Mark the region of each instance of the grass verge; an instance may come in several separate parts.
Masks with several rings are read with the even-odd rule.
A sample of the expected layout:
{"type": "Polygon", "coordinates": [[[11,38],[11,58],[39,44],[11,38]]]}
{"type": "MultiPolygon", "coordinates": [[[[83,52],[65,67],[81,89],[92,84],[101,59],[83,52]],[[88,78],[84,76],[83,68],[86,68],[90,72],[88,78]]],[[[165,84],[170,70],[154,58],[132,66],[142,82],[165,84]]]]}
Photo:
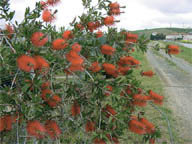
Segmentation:
{"type": "MultiPolygon", "coordinates": [[[[191,48],[187,48],[183,46],[180,45],[180,48],[182,52],[177,55],[174,56],[181,58],[186,61],[192,64],[192,49],[191,48]]],[[[161,40],[161,44],[162,43],[165,45],[169,44],[173,44],[178,45],[177,43],[173,42],[162,42],[161,40]]]]}
{"type": "MultiPolygon", "coordinates": [[[[173,134],[174,142],[181,144],[184,144],[185,142],[183,138],[179,137],[179,133],[176,131],[178,123],[171,110],[170,109],[168,99],[165,93],[163,85],[161,81],[158,76],[159,75],[155,75],[151,78],[145,77],[140,76],[140,70],[142,69],[143,71],[151,70],[155,71],[149,63],[147,59],[146,55],[140,52],[136,52],[133,56],[142,62],[142,64],[141,69],[137,69],[136,68],[135,75],[136,77],[142,81],[142,85],[145,90],[147,90],[151,89],[157,93],[161,95],[164,95],[165,98],[164,103],[162,106],[157,106],[158,109],[164,113],[167,117],[171,125],[171,129],[173,134]]],[[[168,124],[165,117],[152,106],[153,105],[148,104],[147,107],[145,107],[144,111],[147,117],[146,118],[153,123],[154,123],[154,125],[159,127],[161,132],[161,139],[157,140],[157,143],[161,143],[168,144],[170,143],[170,139],[168,127],[168,124]]]]}

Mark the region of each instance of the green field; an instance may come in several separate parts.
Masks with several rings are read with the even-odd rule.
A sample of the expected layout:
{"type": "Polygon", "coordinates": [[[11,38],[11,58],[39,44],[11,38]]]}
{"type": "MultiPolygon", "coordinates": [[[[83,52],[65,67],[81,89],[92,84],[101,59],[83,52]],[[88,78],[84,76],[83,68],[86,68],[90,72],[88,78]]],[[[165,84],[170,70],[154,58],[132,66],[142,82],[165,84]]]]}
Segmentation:
{"type": "MultiPolygon", "coordinates": [[[[168,124],[165,117],[157,110],[158,109],[164,113],[167,117],[171,125],[171,127],[173,134],[174,141],[180,144],[185,144],[183,138],[179,137],[179,134],[176,129],[177,129],[176,125],[178,125],[178,123],[173,115],[172,111],[170,110],[167,96],[165,94],[164,88],[162,83],[157,74],[152,77],[153,78],[144,77],[140,76],[140,71],[142,70],[144,71],[151,70],[155,71],[154,70],[150,65],[147,59],[146,55],[140,52],[135,52],[133,56],[137,59],[141,61],[142,64],[141,69],[136,69],[135,74],[135,76],[142,81],[142,88],[146,90],[152,89],[154,91],[159,94],[165,96],[164,103],[162,106],[157,106],[157,108],[156,110],[152,105],[148,104],[148,105],[144,110],[146,117],[147,118],[157,126],[159,127],[162,134],[162,138],[156,142],[159,143],[170,144],[170,139],[168,127],[168,124]]],[[[138,140],[142,138],[140,138],[135,135],[135,138],[136,139],[138,140]]],[[[134,134],[129,133],[130,135],[134,135],[134,134]]]]}
{"type": "MultiPolygon", "coordinates": [[[[174,56],[181,58],[186,61],[192,64],[192,49],[184,47],[185,46],[180,46],[181,51],[182,52],[177,55],[174,56]]],[[[162,41],[160,42],[164,44],[164,46],[168,44],[170,44],[179,45],[177,43],[173,42],[166,42],[162,41]]]]}
{"type": "Polygon", "coordinates": [[[181,28],[157,28],[153,29],[151,29],[137,30],[132,32],[136,33],[140,35],[143,34],[145,34],[147,38],[150,38],[150,36],[153,32],[162,33],[166,35],[168,34],[175,33],[187,33],[192,31],[192,29],[190,28],[185,28],[187,29],[181,28]]]}

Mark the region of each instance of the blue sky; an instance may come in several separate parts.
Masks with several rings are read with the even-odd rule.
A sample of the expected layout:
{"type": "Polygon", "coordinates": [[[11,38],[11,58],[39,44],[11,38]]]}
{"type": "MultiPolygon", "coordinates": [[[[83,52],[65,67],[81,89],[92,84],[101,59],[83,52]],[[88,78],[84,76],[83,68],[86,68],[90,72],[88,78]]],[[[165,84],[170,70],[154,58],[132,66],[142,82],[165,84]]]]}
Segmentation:
{"type": "MultiPolygon", "coordinates": [[[[116,19],[121,21],[122,22],[115,24],[119,28],[125,28],[129,30],[133,30],[150,28],[165,27],[184,27],[184,28],[188,27],[192,27],[192,0],[118,0],[118,3],[123,6],[126,6],[126,8],[121,10],[126,12],[125,13],[117,17],[116,18],[116,19]]],[[[77,16],[83,12],[83,8],[81,5],[81,0],[60,0],[62,1],[56,8],[58,9],[57,18],[57,19],[53,24],[57,26],[57,27],[64,26],[68,26],[68,23],[72,21],[75,16],[77,16]]],[[[16,14],[14,18],[14,20],[20,21],[23,19],[24,11],[27,6],[34,8],[36,2],[40,0],[10,0],[11,2],[11,9],[16,10],[16,14]]],[[[3,24],[2,20],[1,22],[1,26],[3,24]]]]}

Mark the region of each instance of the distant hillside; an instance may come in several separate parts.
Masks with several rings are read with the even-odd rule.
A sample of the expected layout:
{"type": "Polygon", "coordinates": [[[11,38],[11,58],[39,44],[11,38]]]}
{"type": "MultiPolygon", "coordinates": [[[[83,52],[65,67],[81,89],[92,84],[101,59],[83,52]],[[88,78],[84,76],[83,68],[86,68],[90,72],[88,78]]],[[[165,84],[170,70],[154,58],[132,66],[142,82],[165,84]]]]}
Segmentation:
{"type": "Polygon", "coordinates": [[[155,32],[160,33],[164,33],[165,35],[173,33],[185,33],[192,32],[192,28],[186,28],[188,29],[184,28],[156,28],[155,29],[151,29],[137,30],[132,32],[136,33],[140,35],[143,34],[144,34],[148,37],[146,38],[150,38],[151,33],[155,32]]]}

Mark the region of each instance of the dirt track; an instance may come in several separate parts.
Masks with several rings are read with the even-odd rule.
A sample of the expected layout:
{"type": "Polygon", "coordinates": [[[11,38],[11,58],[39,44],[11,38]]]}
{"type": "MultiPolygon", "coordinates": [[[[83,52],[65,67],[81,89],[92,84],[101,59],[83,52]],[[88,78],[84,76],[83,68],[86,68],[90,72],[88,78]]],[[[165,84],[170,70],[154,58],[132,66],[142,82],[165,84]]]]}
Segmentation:
{"type": "Polygon", "coordinates": [[[190,141],[185,144],[192,144],[192,65],[186,62],[181,59],[174,57],[171,58],[168,56],[163,52],[157,52],[160,54],[154,54],[150,49],[147,54],[148,61],[149,61],[156,72],[160,77],[164,84],[166,93],[168,96],[168,102],[170,106],[170,107],[173,111],[174,115],[176,115],[180,120],[179,124],[181,125],[177,126],[181,134],[181,136],[190,141]]]}

